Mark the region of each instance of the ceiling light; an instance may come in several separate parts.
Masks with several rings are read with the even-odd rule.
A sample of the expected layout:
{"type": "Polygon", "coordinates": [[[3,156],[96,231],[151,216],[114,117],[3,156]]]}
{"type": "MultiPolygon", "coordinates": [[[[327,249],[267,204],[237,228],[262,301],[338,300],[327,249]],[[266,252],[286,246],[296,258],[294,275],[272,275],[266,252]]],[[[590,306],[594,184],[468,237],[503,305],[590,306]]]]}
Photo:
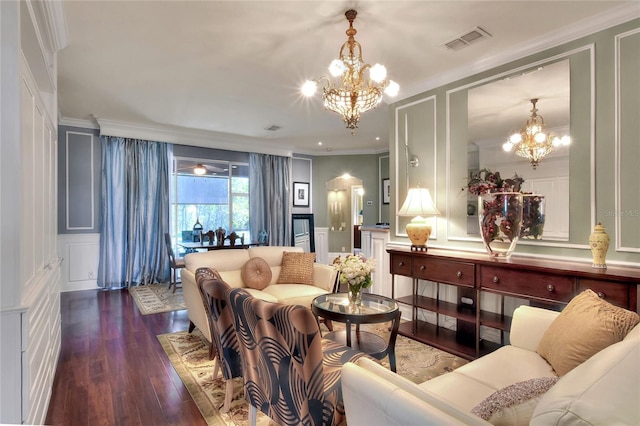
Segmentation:
{"type": "Polygon", "coordinates": [[[361,45],[353,38],[358,31],[352,27],[357,14],[356,10],[349,10],[345,14],[350,26],[346,32],[348,39],[342,46],[339,53],[339,59],[334,59],[329,66],[329,73],[336,78],[340,78],[338,87],[327,75],[311,81],[306,81],[301,89],[304,96],[313,96],[317,90],[319,80],[324,81],[323,92],[323,103],[325,108],[341,115],[347,127],[354,135],[361,114],[374,108],[381,102],[383,92],[391,96],[398,95],[399,85],[392,81],[386,79],[387,70],[382,64],[369,65],[363,62],[361,45]],[[365,78],[365,73],[368,69],[369,80],[365,78]]]}
{"type": "Polygon", "coordinates": [[[202,175],[206,174],[206,168],[201,164],[197,164],[194,168],[193,170],[194,174],[198,175],[202,175]]]}
{"type": "Polygon", "coordinates": [[[508,141],[503,146],[504,151],[509,152],[515,148],[515,153],[524,158],[528,159],[534,170],[544,157],[556,148],[560,146],[566,146],[570,144],[571,140],[569,136],[565,135],[561,137],[546,133],[544,129],[544,120],[542,116],[538,115],[536,105],[539,99],[531,99],[532,106],[531,115],[527,122],[525,127],[521,131],[510,136],[508,141]]]}

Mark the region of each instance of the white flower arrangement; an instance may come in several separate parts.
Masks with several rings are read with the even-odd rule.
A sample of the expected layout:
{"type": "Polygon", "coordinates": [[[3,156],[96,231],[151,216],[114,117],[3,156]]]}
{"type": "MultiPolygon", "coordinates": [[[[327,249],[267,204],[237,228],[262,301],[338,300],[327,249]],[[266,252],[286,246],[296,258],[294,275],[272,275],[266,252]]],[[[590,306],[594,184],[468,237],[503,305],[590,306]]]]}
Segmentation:
{"type": "Polygon", "coordinates": [[[371,258],[368,259],[359,254],[357,255],[349,254],[344,260],[340,257],[334,261],[334,267],[339,271],[339,279],[341,284],[347,283],[349,287],[349,292],[358,292],[364,288],[369,288],[372,284],[371,273],[375,271],[375,259],[371,258]]]}

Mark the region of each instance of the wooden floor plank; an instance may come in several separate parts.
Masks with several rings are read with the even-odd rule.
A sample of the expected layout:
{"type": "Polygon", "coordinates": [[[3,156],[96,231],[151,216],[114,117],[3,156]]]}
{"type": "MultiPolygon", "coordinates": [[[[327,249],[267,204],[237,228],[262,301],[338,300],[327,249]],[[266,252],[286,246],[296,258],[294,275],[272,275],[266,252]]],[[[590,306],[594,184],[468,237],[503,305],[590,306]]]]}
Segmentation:
{"type": "Polygon", "coordinates": [[[186,310],[141,316],[128,290],[106,291],[90,290],[61,293],[62,345],[46,421],[48,425],[206,425],[204,419],[169,361],[156,336],[161,334],[187,330],[189,322],[186,310]]]}

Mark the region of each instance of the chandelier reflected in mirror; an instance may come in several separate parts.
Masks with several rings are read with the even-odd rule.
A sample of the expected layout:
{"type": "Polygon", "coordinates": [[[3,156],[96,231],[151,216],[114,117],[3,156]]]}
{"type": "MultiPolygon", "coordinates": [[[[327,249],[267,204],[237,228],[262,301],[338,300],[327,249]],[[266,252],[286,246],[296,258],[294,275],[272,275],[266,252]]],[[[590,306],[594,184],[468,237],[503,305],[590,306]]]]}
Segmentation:
{"type": "Polygon", "coordinates": [[[537,114],[536,105],[539,99],[531,99],[532,106],[531,115],[527,121],[526,126],[518,133],[514,133],[504,145],[503,143],[503,149],[508,152],[515,148],[515,153],[524,158],[528,159],[534,170],[545,156],[560,146],[567,146],[572,142],[568,134],[561,137],[545,132],[545,126],[543,117],[537,114]]]}
{"type": "Polygon", "coordinates": [[[370,65],[363,62],[361,45],[353,38],[357,32],[353,25],[357,13],[354,9],[344,13],[349,23],[349,27],[346,32],[348,39],[342,46],[339,53],[339,59],[334,59],[329,66],[329,71],[332,76],[340,80],[336,83],[326,75],[314,80],[307,80],[302,87],[302,94],[309,97],[316,93],[319,82],[323,81],[323,103],[325,108],[341,115],[347,127],[354,134],[362,114],[376,107],[382,100],[383,92],[391,96],[396,96],[399,90],[399,85],[393,81],[386,79],[387,69],[381,64],[370,65]],[[369,79],[365,78],[365,71],[368,71],[369,79]]]}

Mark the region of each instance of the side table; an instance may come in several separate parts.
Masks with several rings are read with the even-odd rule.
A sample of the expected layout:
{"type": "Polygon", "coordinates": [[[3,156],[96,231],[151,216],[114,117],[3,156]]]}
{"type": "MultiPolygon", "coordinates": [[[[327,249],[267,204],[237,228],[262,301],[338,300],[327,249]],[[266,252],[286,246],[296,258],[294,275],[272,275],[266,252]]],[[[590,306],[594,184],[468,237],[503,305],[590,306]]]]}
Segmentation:
{"type": "Polygon", "coordinates": [[[328,320],[345,323],[345,330],[328,332],[324,337],[365,353],[377,359],[382,359],[388,355],[391,371],[396,372],[395,346],[400,320],[400,311],[397,303],[393,300],[384,296],[366,293],[362,293],[362,304],[358,306],[350,305],[347,293],[331,293],[316,297],[312,302],[311,309],[317,320],[321,318],[328,320]],[[381,336],[367,331],[360,331],[360,324],[371,324],[388,322],[392,322],[389,340],[385,341],[381,336]],[[356,330],[352,330],[351,324],[356,324],[356,330]]]}

